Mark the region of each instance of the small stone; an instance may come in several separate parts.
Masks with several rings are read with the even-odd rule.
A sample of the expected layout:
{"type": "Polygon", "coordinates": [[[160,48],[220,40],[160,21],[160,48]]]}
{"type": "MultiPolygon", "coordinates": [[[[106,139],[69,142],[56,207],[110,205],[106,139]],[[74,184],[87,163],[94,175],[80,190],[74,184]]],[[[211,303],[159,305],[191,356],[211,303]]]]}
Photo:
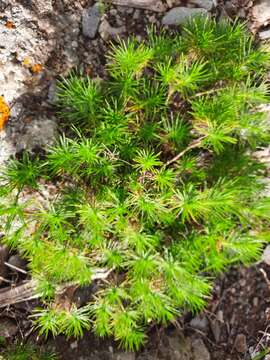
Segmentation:
{"type": "Polygon", "coordinates": [[[104,41],[108,41],[110,39],[116,39],[127,30],[125,26],[117,27],[119,28],[112,27],[106,19],[103,19],[102,23],[100,24],[99,31],[100,35],[104,41]]]}
{"type": "Polygon", "coordinates": [[[138,20],[140,17],[140,12],[137,8],[134,12],[133,17],[134,20],[138,20]]]}
{"type": "Polygon", "coordinates": [[[243,334],[238,334],[236,337],[234,344],[234,348],[235,348],[237,352],[241,353],[245,353],[247,349],[246,336],[243,334]]]}
{"type": "Polygon", "coordinates": [[[135,358],[135,353],[129,352],[119,352],[121,353],[117,353],[113,356],[113,360],[135,360],[136,356],[135,358]]]}
{"type": "Polygon", "coordinates": [[[48,102],[52,104],[55,104],[57,101],[57,86],[56,81],[53,80],[50,85],[48,89],[48,93],[47,98],[48,96],[48,102]]]}
{"type": "Polygon", "coordinates": [[[16,148],[17,152],[21,151],[25,149],[31,150],[35,148],[45,147],[49,145],[52,145],[55,139],[56,131],[56,122],[51,119],[44,118],[40,118],[32,121],[25,127],[24,131],[18,139],[16,144],[16,148]]]}
{"type": "Polygon", "coordinates": [[[78,343],[79,342],[75,341],[70,344],[70,348],[74,350],[75,349],[78,347],[78,343]]]}
{"type": "Polygon", "coordinates": [[[101,19],[101,15],[99,5],[97,2],[95,5],[89,8],[84,9],[82,15],[82,32],[85,37],[88,37],[92,39],[96,36],[98,29],[99,24],[101,19]]]}
{"type": "Polygon", "coordinates": [[[224,318],[223,311],[222,310],[218,310],[216,317],[218,321],[220,321],[222,324],[224,322],[224,318]]]}
{"type": "Polygon", "coordinates": [[[196,360],[210,360],[210,354],[204,343],[202,339],[198,338],[194,340],[192,344],[193,352],[193,359],[196,360]]]}
{"type": "Polygon", "coordinates": [[[198,315],[191,320],[190,325],[192,327],[195,329],[197,329],[204,332],[207,332],[209,327],[209,322],[206,316],[202,316],[198,315]]]}
{"type": "Polygon", "coordinates": [[[15,335],[18,330],[18,328],[17,326],[11,319],[7,318],[1,318],[0,321],[0,337],[6,338],[10,338],[15,335]]]}
{"type": "Polygon", "coordinates": [[[267,30],[259,32],[259,38],[262,40],[266,40],[270,38],[270,30],[267,30]]]}
{"type": "Polygon", "coordinates": [[[202,8],[194,8],[180,7],[176,7],[168,11],[162,19],[162,24],[165,25],[177,25],[184,24],[190,17],[195,16],[200,14],[202,15],[207,14],[206,10],[202,8]]]}
{"type": "Polygon", "coordinates": [[[270,245],[267,245],[262,255],[262,261],[263,261],[268,265],[270,265],[270,245]]]}
{"type": "Polygon", "coordinates": [[[258,306],[259,302],[259,301],[258,297],[254,297],[253,300],[253,306],[256,307],[258,306]]]}
{"type": "Polygon", "coordinates": [[[191,3],[198,6],[198,7],[206,9],[207,11],[211,11],[213,7],[213,1],[211,0],[191,0],[191,3]]]}
{"type": "Polygon", "coordinates": [[[210,321],[210,327],[213,334],[214,338],[216,342],[217,343],[218,343],[220,339],[221,333],[220,321],[216,320],[218,319],[213,319],[215,320],[210,321]]]}

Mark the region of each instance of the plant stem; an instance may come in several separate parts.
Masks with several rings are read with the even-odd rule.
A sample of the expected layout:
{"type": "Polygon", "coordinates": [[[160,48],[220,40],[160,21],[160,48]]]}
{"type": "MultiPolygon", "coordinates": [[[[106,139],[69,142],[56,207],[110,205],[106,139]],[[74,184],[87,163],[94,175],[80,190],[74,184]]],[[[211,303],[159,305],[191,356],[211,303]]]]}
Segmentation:
{"type": "Polygon", "coordinates": [[[165,163],[164,167],[166,167],[180,159],[185,153],[194,148],[199,147],[200,147],[202,140],[207,136],[204,136],[194,141],[186,148],[183,151],[176,155],[176,156],[165,163]]]}

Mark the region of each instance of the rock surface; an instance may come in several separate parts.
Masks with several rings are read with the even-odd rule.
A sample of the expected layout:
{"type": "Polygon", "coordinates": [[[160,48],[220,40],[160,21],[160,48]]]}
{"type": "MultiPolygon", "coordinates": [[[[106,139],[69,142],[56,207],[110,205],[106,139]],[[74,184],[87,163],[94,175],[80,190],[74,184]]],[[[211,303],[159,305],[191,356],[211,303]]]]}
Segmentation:
{"type": "Polygon", "coordinates": [[[17,142],[16,147],[17,153],[25,149],[31,150],[42,146],[47,146],[52,144],[55,138],[56,132],[56,127],[57,125],[55,120],[42,117],[42,118],[31,121],[28,125],[26,125],[20,137],[17,142]]]}
{"type": "Polygon", "coordinates": [[[259,0],[258,2],[257,0],[252,9],[252,15],[254,23],[254,26],[253,26],[255,29],[265,25],[269,24],[270,20],[270,0],[259,0]]]}
{"type": "Polygon", "coordinates": [[[214,5],[213,1],[211,0],[191,0],[191,3],[201,8],[203,8],[207,10],[207,11],[211,11],[214,5]]]}
{"type": "Polygon", "coordinates": [[[203,332],[207,332],[209,328],[209,322],[206,316],[204,316],[198,315],[191,320],[190,325],[190,326],[203,332]]]}
{"type": "Polygon", "coordinates": [[[270,37],[270,30],[265,30],[260,32],[259,33],[259,38],[262,40],[268,40],[270,37]]]}
{"type": "Polygon", "coordinates": [[[116,39],[122,35],[126,30],[126,27],[124,26],[118,27],[116,28],[111,26],[107,20],[105,19],[104,18],[102,22],[100,25],[99,29],[99,33],[101,37],[104,41],[107,41],[111,39],[116,39]]]}
{"type": "Polygon", "coordinates": [[[180,7],[176,7],[168,11],[162,19],[162,24],[165,25],[180,25],[186,22],[188,18],[189,18],[196,15],[203,14],[201,15],[207,14],[207,10],[203,8],[194,8],[180,7]]]}
{"type": "Polygon", "coordinates": [[[201,338],[196,338],[198,339],[194,339],[192,343],[193,353],[193,359],[196,360],[210,360],[211,358],[209,352],[201,338]]]}
{"type": "Polygon", "coordinates": [[[101,18],[100,4],[96,3],[92,6],[92,7],[84,9],[82,15],[82,32],[85,37],[88,37],[92,39],[96,36],[101,18]]]}

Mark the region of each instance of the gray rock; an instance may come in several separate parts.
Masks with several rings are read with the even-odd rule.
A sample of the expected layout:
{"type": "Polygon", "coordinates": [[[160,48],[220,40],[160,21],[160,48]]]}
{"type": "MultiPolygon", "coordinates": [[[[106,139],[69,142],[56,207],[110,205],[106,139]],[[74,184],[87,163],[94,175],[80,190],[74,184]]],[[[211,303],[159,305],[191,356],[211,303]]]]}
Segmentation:
{"type": "Polygon", "coordinates": [[[192,356],[191,345],[191,338],[189,337],[184,337],[176,333],[172,333],[164,338],[162,348],[160,348],[160,352],[163,356],[162,358],[166,359],[175,360],[193,360],[192,356]]]}
{"type": "Polygon", "coordinates": [[[1,166],[7,161],[9,157],[15,153],[15,148],[13,144],[10,139],[7,138],[6,134],[7,133],[3,131],[1,132],[0,133],[0,166],[1,166]]]}
{"type": "Polygon", "coordinates": [[[50,85],[48,91],[48,102],[52,103],[50,104],[54,104],[56,103],[58,99],[57,94],[57,84],[55,80],[53,80],[50,85]]]}
{"type": "Polygon", "coordinates": [[[247,347],[246,336],[243,334],[238,334],[236,337],[234,344],[234,348],[235,348],[237,352],[241,353],[245,353],[247,349],[247,347]]]}
{"type": "Polygon", "coordinates": [[[191,320],[190,325],[192,327],[201,331],[206,332],[208,331],[209,327],[209,322],[206,316],[201,316],[199,315],[197,316],[191,320]]]}
{"type": "Polygon", "coordinates": [[[198,7],[206,9],[207,11],[211,11],[213,7],[213,5],[214,5],[212,0],[191,0],[191,3],[198,6],[198,7]]]}
{"type": "Polygon", "coordinates": [[[52,0],[31,0],[30,2],[32,3],[34,7],[38,12],[39,14],[52,13],[53,11],[53,9],[52,0]]]}
{"type": "Polygon", "coordinates": [[[198,338],[192,342],[193,354],[193,359],[196,360],[209,360],[211,359],[210,354],[204,343],[202,339],[198,338]]]}
{"type": "Polygon", "coordinates": [[[165,25],[180,25],[185,23],[190,17],[195,16],[201,14],[206,16],[207,12],[204,8],[194,8],[180,7],[176,7],[168,11],[162,19],[162,24],[165,25]]]}
{"type": "Polygon", "coordinates": [[[259,32],[259,38],[262,40],[266,40],[270,38],[270,30],[267,30],[259,32]]]}
{"type": "Polygon", "coordinates": [[[28,124],[21,135],[17,140],[16,149],[18,152],[26,149],[31,150],[35,148],[40,147],[51,145],[54,141],[56,133],[56,122],[50,119],[40,118],[41,119],[34,120],[28,124]]]}
{"type": "Polygon", "coordinates": [[[104,18],[101,24],[100,23],[99,31],[100,35],[104,41],[108,41],[110,39],[116,39],[127,30],[125,26],[118,27],[116,28],[111,26],[107,20],[105,19],[104,18]]]}
{"type": "Polygon", "coordinates": [[[101,14],[100,10],[99,5],[98,3],[95,3],[92,7],[84,9],[82,15],[82,32],[85,37],[88,37],[92,39],[96,36],[101,18],[101,14]]]}

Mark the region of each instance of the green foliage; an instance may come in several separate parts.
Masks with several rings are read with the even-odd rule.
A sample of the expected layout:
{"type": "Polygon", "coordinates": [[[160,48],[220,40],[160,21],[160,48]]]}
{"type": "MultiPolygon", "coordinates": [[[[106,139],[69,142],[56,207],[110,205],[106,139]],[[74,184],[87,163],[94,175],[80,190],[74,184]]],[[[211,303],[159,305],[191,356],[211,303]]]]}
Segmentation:
{"type": "Polygon", "coordinates": [[[25,345],[17,344],[6,350],[3,354],[3,360],[57,360],[57,355],[52,352],[41,349],[36,347],[32,345],[25,345]]]}
{"type": "Polygon", "coordinates": [[[211,291],[211,277],[234,263],[249,263],[259,258],[261,250],[268,239],[267,233],[270,210],[269,198],[264,197],[265,168],[253,155],[253,151],[269,142],[269,125],[258,106],[268,101],[268,86],[264,79],[269,65],[269,54],[256,45],[243,24],[222,22],[217,23],[209,18],[199,17],[188,22],[180,35],[171,35],[163,31],[158,35],[152,28],[147,41],[139,43],[133,38],[113,45],[108,55],[108,80],[98,81],[73,74],[67,79],[60,82],[58,88],[60,113],[69,129],[68,134],[62,134],[57,143],[48,150],[44,161],[31,159],[25,155],[21,161],[12,160],[3,172],[4,186],[14,190],[11,195],[1,188],[4,242],[17,249],[27,258],[33,276],[39,283],[38,291],[42,293],[45,306],[34,314],[36,328],[46,336],[63,333],[67,336],[82,336],[83,330],[91,328],[98,336],[111,336],[127,349],[136,350],[146,341],[148,325],[171,323],[183,310],[198,311],[205,305],[211,291]],[[65,301],[56,294],[62,284],[88,285],[97,279],[97,288],[88,304],[78,309],[70,297],[65,301]],[[18,194],[25,190],[39,191],[40,178],[46,182],[57,183],[58,193],[54,200],[25,202],[18,194]]]}

